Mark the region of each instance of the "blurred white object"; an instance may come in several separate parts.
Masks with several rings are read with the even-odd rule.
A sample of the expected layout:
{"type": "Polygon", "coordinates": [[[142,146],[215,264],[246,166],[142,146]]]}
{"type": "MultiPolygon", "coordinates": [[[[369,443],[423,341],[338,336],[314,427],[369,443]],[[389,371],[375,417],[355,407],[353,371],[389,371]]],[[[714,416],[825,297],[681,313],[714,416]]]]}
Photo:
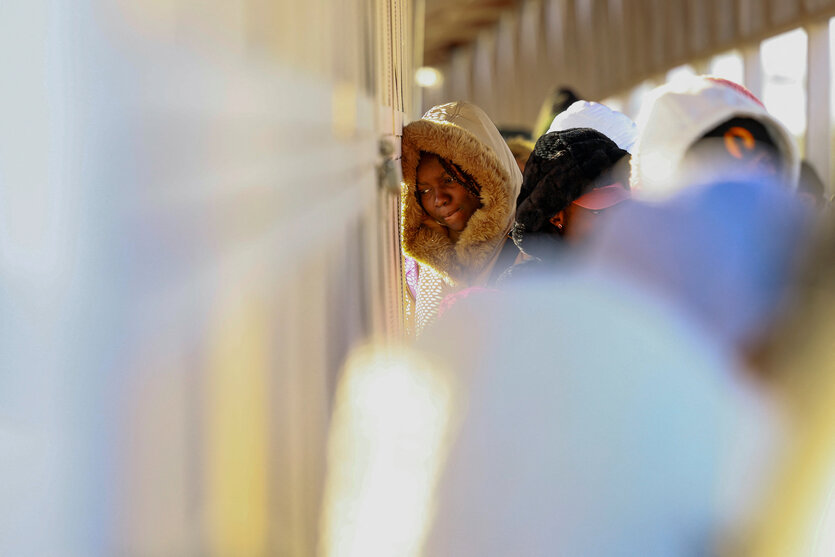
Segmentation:
{"type": "Polygon", "coordinates": [[[809,210],[797,196],[776,184],[754,181],[708,184],[686,188],[671,199],[657,203],[635,202],[626,205],[601,227],[586,254],[593,264],[624,281],[634,282],[683,311],[717,342],[740,354],[757,346],[788,299],[796,269],[808,241],[813,220],[809,210]]]}
{"type": "Polygon", "coordinates": [[[485,294],[460,301],[434,327],[430,327],[420,343],[427,351],[445,359],[464,382],[460,406],[466,410],[438,489],[438,512],[424,554],[466,557],[581,555],[588,557],[710,555],[721,534],[740,525],[769,471],[778,421],[769,401],[738,375],[733,357],[673,307],[614,278],[587,274],[529,284],[518,292],[485,294]]]}
{"type": "Polygon", "coordinates": [[[347,361],[336,399],[329,443],[329,474],[324,499],[320,552],[323,557],[418,557],[432,517],[435,503],[433,498],[439,474],[446,457],[455,419],[456,377],[424,355],[402,346],[366,346],[355,351],[347,361]]]}
{"type": "Polygon", "coordinates": [[[623,149],[630,153],[637,138],[637,126],[628,116],[605,105],[595,102],[581,100],[575,102],[564,111],[556,116],[548,130],[548,133],[574,128],[592,128],[606,136],[623,149]]]}
{"type": "Polygon", "coordinates": [[[417,69],[415,73],[415,79],[418,85],[425,88],[438,87],[443,83],[443,74],[435,68],[426,66],[417,69]]]}
{"type": "MultiPolygon", "coordinates": [[[[374,23],[353,1],[331,7],[327,22],[303,15],[320,11],[318,5],[297,4],[291,10],[304,21],[316,21],[317,34],[283,16],[283,3],[245,7],[242,2],[136,2],[13,0],[3,3],[0,30],[4,82],[0,146],[0,556],[204,555],[314,554],[332,379],[347,349],[362,336],[397,318],[393,265],[396,257],[396,197],[377,191],[378,132],[402,105],[378,105],[358,81],[385,73],[370,54],[380,51],[374,23]],[[352,62],[350,73],[339,70],[342,51],[352,62]],[[338,25],[339,49],[328,42],[338,25]]],[[[401,62],[388,75],[412,74],[401,62]]]]}

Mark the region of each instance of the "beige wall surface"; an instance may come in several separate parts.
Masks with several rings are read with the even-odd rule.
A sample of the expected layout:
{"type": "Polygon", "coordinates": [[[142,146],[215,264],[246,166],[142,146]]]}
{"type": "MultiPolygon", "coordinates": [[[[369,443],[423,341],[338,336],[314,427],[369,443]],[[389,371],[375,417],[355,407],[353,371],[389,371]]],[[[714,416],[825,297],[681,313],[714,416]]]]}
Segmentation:
{"type": "Polygon", "coordinates": [[[678,65],[701,60],[733,48],[742,48],[789,29],[825,20],[835,14],[835,1],[825,0],[526,0],[498,25],[484,30],[478,40],[455,51],[442,69],[452,79],[447,79],[443,89],[432,93],[431,99],[467,99],[482,105],[500,126],[531,126],[544,99],[555,86],[569,85],[585,98],[597,100],[625,93],[633,87],[678,65]],[[463,55],[471,62],[464,69],[460,59],[463,55]]]}
{"type": "Polygon", "coordinates": [[[371,337],[396,338],[402,331],[398,192],[381,188],[378,171],[386,159],[396,159],[403,117],[416,111],[412,79],[418,6],[411,0],[290,1],[254,0],[45,1],[13,0],[3,5],[0,68],[17,79],[4,90],[0,156],[3,208],[0,309],[3,316],[0,430],[0,555],[161,555],[311,556],[316,550],[325,460],[326,435],[337,375],[350,348],[371,337]],[[380,153],[381,138],[393,145],[384,157],[380,153]]]}

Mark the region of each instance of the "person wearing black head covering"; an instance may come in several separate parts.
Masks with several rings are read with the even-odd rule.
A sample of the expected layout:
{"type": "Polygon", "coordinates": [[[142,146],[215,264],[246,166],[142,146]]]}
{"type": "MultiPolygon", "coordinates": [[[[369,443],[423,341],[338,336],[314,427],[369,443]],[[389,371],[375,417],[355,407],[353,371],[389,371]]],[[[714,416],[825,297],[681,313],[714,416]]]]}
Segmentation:
{"type": "Polygon", "coordinates": [[[607,209],[629,198],[628,179],[628,154],[603,134],[590,128],[573,128],[548,133],[539,138],[527,164],[520,193],[517,199],[516,219],[512,231],[512,237],[519,249],[529,256],[542,260],[552,260],[554,251],[565,240],[574,240],[585,237],[597,216],[607,209]]]}

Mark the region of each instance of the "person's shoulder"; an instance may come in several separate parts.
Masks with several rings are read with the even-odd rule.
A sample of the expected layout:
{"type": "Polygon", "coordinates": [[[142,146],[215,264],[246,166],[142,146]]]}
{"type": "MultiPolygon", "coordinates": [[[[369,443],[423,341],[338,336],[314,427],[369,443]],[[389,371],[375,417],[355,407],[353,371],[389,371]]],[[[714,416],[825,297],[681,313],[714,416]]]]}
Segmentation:
{"type": "Polygon", "coordinates": [[[516,287],[530,281],[538,279],[551,273],[553,265],[536,258],[529,258],[516,263],[505,269],[496,280],[496,286],[503,289],[516,287]]]}

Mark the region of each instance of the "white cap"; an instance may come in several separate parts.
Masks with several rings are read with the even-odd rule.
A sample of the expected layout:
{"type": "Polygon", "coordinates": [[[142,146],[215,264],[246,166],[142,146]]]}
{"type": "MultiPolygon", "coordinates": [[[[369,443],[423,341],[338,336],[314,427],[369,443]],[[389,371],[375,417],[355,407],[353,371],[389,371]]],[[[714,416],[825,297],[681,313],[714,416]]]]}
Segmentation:
{"type": "Polygon", "coordinates": [[[599,103],[580,100],[575,102],[564,111],[557,115],[548,129],[548,133],[574,128],[591,128],[605,135],[621,148],[631,153],[637,137],[637,126],[627,115],[599,103]]]}

